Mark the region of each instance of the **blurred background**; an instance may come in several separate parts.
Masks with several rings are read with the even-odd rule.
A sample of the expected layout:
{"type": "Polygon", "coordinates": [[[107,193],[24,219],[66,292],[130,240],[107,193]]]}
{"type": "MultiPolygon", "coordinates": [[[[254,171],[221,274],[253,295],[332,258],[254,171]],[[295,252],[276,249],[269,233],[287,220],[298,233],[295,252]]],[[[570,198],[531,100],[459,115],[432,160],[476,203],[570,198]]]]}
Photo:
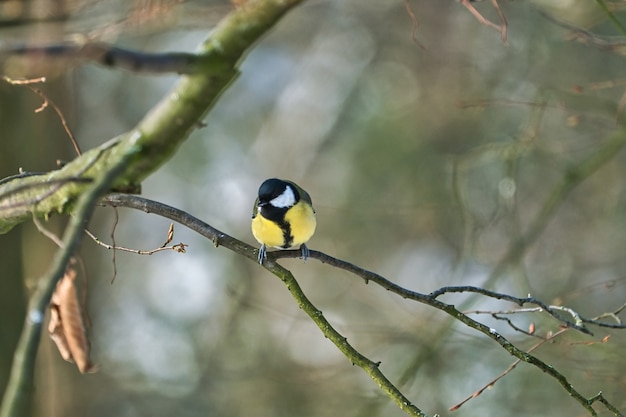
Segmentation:
{"type": "MultiPolygon", "coordinates": [[[[517,259],[492,272],[518,239],[525,235],[566,174],[602,148],[622,128],[626,66],[619,46],[624,39],[596,2],[499,0],[508,22],[508,46],[497,31],[482,24],[459,2],[312,0],[294,9],[245,57],[239,77],[173,159],[143,183],[143,196],[183,209],[232,236],[256,245],[249,228],[251,209],[259,184],[268,177],[291,178],[312,195],[319,226],[308,246],[372,270],[409,289],[426,293],[448,285],[476,285],[522,297],[530,294],[548,303],[564,304],[588,318],[618,309],[626,300],[625,155],[619,152],[559,203],[535,242],[517,259]],[[575,31],[565,25],[588,29],[599,36],[575,31]],[[419,25],[414,40],[412,12],[419,25]]],[[[254,263],[218,247],[179,226],[173,241],[188,244],[187,254],[165,252],[146,257],[117,251],[115,281],[112,253],[85,237],[81,252],[87,271],[93,361],[100,365],[99,373],[83,375],[62,359],[45,334],[38,354],[37,416],[403,416],[359,367],[353,367],[304,315],[281,282],[254,263]]],[[[440,312],[399,297],[317,261],[282,260],[323,315],[363,354],[382,363],[381,370],[416,404],[431,416],[583,416],[587,413],[554,380],[525,363],[455,412],[446,411],[503,372],[514,359],[489,339],[440,312]]],[[[0,73],[13,77],[47,76],[47,82],[38,86],[59,106],[83,149],[88,149],[132,128],[177,80],[176,76],[149,76],[43,56],[16,56],[6,53],[7,45],[47,43],[82,37],[143,51],[194,51],[232,4],[206,1],[4,1],[0,1],[0,73]]],[[[42,100],[27,88],[0,82],[0,178],[25,171],[49,171],[76,155],[53,109],[35,113],[42,100]]],[[[594,328],[593,338],[570,330],[534,353],[562,372],[581,393],[589,397],[601,391],[623,412],[626,408],[625,332],[594,328]]],[[[30,289],[46,269],[56,248],[30,222],[0,236],[0,388],[4,389],[30,289]]],[[[120,209],[115,238],[117,245],[148,251],[164,243],[169,222],[156,216],[120,209]]],[[[516,306],[467,294],[442,298],[468,310],[501,311],[516,306]]],[[[487,315],[472,315],[527,350],[539,341],[487,315]]],[[[526,313],[510,317],[521,329],[535,323],[537,336],[558,331],[558,323],[545,315],[526,313]]],[[[114,210],[101,208],[89,228],[108,243],[115,220],[114,210]]],[[[501,22],[491,2],[472,3],[488,20],[501,22]]],[[[61,235],[66,219],[53,217],[45,226],[61,235]]],[[[612,415],[597,404],[599,416],[612,415]]]]}

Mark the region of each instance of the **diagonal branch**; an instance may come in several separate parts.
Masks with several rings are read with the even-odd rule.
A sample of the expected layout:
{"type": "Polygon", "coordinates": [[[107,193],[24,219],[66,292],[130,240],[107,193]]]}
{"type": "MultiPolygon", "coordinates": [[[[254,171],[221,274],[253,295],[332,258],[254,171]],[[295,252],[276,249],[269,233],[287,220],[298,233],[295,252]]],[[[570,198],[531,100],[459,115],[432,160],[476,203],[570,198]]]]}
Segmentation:
{"type": "MultiPolygon", "coordinates": [[[[310,257],[352,273],[364,279],[366,283],[371,281],[388,290],[404,298],[413,300],[433,307],[446,313],[467,326],[482,333],[499,344],[510,354],[520,360],[536,367],[556,380],[568,394],[583,406],[591,416],[598,416],[597,412],[593,409],[592,404],[600,400],[595,397],[588,399],[575,389],[565,376],[550,365],[518,348],[495,330],[471,318],[452,305],[441,302],[432,296],[406,289],[392,282],[380,275],[344,261],[330,256],[318,251],[310,250],[310,257]]],[[[277,258],[299,256],[297,251],[281,251],[272,253],[277,258]]]]}
{"type": "Polygon", "coordinates": [[[89,221],[99,197],[106,192],[117,176],[124,170],[133,154],[129,154],[125,158],[121,158],[84,193],[77,202],[75,215],[71,217],[70,222],[64,234],[61,248],[56,254],[48,271],[40,281],[36,290],[29,303],[28,311],[21,337],[15,353],[9,382],[5,392],[0,410],[0,417],[26,416],[31,414],[30,410],[32,403],[31,399],[34,389],[34,383],[35,361],[41,333],[41,329],[46,310],[59,279],[64,275],[68,262],[75,251],[81,239],[85,225],[89,221]]]}
{"type": "Polygon", "coordinates": [[[70,214],[79,196],[90,187],[76,180],[98,178],[128,153],[135,154],[113,185],[117,187],[131,186],[140,182],[171,158],[192,131],[200,126],[200,121],[238,74],[237,66],[248,50],[279,21],[282,16],[303,0],[258,0],[248,2],[225,17],[212,32],[210,37],[201,45],[197,58],[202,63],[197,65],[193,74],[183,75],[170,92],[139,123],[133,130],[83,154],[59,170],[41,175],[17,176],[0,184],[0,233],[5,233],[34,214],[38,217],[46,217],[55,213],[70,214]],[[73,180],[60,187],[49,182],[69,178],[73,180]]]}
{"type": "MultiPolygon", "coordinates": [[[[315,307],[303,292],[292,273],[275,262],[277,252],[271,252],[262,266],[282,280],[300,307],[314,322],[326,337],[355,365],[361,367],[396,404],[402,410],[408,415],[413,416],[426,417],[426,414],[408,400],[400,391],[382,372],[379,367],[380,363],[374,362],[363,355],[357,350],[329,323],[320,310],[315,307]]],[[[258,249],[225,234],[182,210],[140,197],[123,194],[113,194],[106,197],[106,203],[111,204],[117,207],[126,207],[141,210],[148,213],[153,213],[177,222],[187,227],[212,241],[216,247],[221,246],[233,251],[250,259],[257,262],[258,249]]],[[[296,253],[300,251],[287,251],[296,253]]]]}
{"type": "MultiPolygon", "coordinates": [[[[440,291],[429,294],[424,294],[403,288],[380,275],[318,251],[310,250],[310,257],[334,267],[348,271],[360,277],[367,283],[371,281],[388,290],[406,299],[410,299],[430,306],[442,311],[469,327],[479,331],[499,344],[511,355],[539,369],[554,378],[568,394],[583,406],[591,416],[597,416],[597,412],[593,409],[593,402],[600,401],[611,410],[616,409],[601,395],[587,399],[578,391],[573,386],[563,374],[538,358],[518,348],[495,330],[471,318],[452,305],[438,301],[437,297],[447,292],[460,292],[461,288],[468,291],[476,287],[458,287],[459,291],[455,291],[455,287],[446,287],[440,291]]],[[[346,339],[333,328],[314,305],[306,298],[292,274],[275,262],[282,258],[296,258],[302,256],[298,250],[270,252],[263,266],[282,280],[286,285],[300,306],[318,326],[327,337],[355,364],[363,368],[368,374],[400,408],[410,415],[424,415],[418,408],[411,404],[391,382],[379,370],[378,364],[363,356],[348,343],[346,339]]],[[[257,259],[257,249],[214,228],[182,210],[140,197],[122,194],[107,195],[106,202],[119,207],[127,207],[162,216],[186,226],[211,240],[215,246],[222,246],[254,261],[257,259]]],[[[503,294],[487,291],[485,295],[522,303],[526,300],[541,305],[546,305],[535,299],[523,299],[503,294]]],[[[563,322],[562,317],[554,316],[563,322]]]]}

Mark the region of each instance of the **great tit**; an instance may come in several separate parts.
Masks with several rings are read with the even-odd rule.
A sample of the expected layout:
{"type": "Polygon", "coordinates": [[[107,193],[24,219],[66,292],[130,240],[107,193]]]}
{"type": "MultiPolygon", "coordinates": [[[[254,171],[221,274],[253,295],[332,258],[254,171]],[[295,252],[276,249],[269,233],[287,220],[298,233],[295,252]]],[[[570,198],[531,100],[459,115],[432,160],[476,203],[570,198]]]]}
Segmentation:
{"type": "Polygon", "coordinates": [[[314,233],[316,226],[315,212],[312,205],[312,201],[308,193],[291,181],[272,178],[264,181],[258,191],[258,196],[254,204],[252,218],[252,232],[255,238],[261,245],[258,256],[258,261],[261,265],[266,257],[266,247],[285,249],[300,247],[303,259],[308,259],[309,251],[305,244],[314,233]]]}

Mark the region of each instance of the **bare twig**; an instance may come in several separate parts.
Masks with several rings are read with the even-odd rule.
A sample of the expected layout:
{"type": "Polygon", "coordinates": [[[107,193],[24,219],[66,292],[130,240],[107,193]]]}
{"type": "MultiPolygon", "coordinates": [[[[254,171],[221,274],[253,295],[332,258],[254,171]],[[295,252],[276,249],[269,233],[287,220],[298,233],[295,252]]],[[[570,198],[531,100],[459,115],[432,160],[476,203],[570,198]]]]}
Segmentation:
{"type": "Polygon", "coordinates": [[[480,294],[492,298],[504,300],[512,302],[521,306],[529,304],[533,304],[538,306],[560,322],[568,326],[587,334],[593,334],[586,328],[585,324],[592,324],[598,327],[620,329],[626,329],[626,324],[622,324],[617,315],[621,313],[626,307],[626,305],[623,305],[613,312],[605,313],[597,317],[591,318],[585,318],[571,308],[560,306],[549,305],[533,297],[517,297],[484,289],[484,288],[469,286],[457,286],[453,287],[443,287],[429,294],[436,298],[447,293],[455,293],[470,292],[480,294]],[[575,321],[571,322],[555,312],[555,311],[564,311],[573,317],[575,321]],[[600,319],[614,316],[618,324],[605,323],[600,321],[600,319]]]}
{"type": "Polygon", "coordinates": [[[491,315],[495,314],[500,315],[504,315],[524,313],[533,313],[542,312],[545,310],[540,307],[536,307],[532,308],[524,308],[505,310],[494,311],[482,310],[472,310],[464,311],[464,314],[487,314],[491,315]]]}
{"type": "Polygon", "coordinates": [[[620,319],[618,315],[625,309],[626,309],[626,303],[624,303],[614,311],[612,312],[607,312],[599,315],[591,319],[590,320],[590,321],[595,323],[602,319],[606,318],[610,318],[614,320],[617,324],[621,326],[623,324],[621,319],[620,319]]]}
{"type": "Polygon", "coordinates": [[[44,227],[36,216],[33,216],[33,221],[38,230],[45,236],[52,241],[61,249],[63,244],[60,238],[55,234],[51,232],[44,227]]]}
{"type": "Polygon", "coordinates": [[[31,84],[42,83],[46,81],[46,77],[40,77],[28,79],[15,79],[5,76],[0,77],[7,82],[13,85],[27,85],[31,84]]]}
{"type": "Polygon", "coordinates": [[[15,85],[24,85],[40,97],[43,101],[40,107],[35,110],[36,114],[40,112],[50,105],[58,116],[66,133],[73,145],[77,155],[81,155],[82,153],[77,141],[72,132],[60,108],[41,90],[31,85],[37,82],[45,82],[45,77],[41,77],[36,79],[24,80],[13,80],[8,77],[4,76],[3,79],[8,82],[15,85]]]}
{"type": "Polygon", "coordinates": [[[185,248],[189,246],[188,244],[180,243],[169,246],[165,246],[170,242],[166,242],[164,245],[154,249],[148,250],[143,250],[128,248],[120,246],[107,244],[101,241],[91,232],[87,229],[85,229],[85,232],[94,242],[103,247],[110,250],[118,250],[132,253],[140,255],[151,255],[158,252],[167,251],[173,250],[179,253],[183,253],[187,252],[185,248]]]}
{"type": "Polygon", "coordinates": [[[503,317],[498,314],[495,313],[490,315],[497,320],[501,320],[506,322],[512,329],[516,331],[532,337],[541,337],[537,335],[536,336],[534,329],[534,325],[531,326],[531,330],[529,331],[523,329],[513,323],[512,320],[507,317],[503,317]]]}
{"type": "Polygon", "coordinates": [[[419,23],[417,18],[412,8],[409,0],[404,0],[405,8],[411,20],[412,26],[412,31],[411,38],[414,43],[422,49],[426,49],[421,42],[420,43],[417,37],[417,32],[419,28],[419,23]]]}
{"type": "MultiPolygon", "coordinates": [[[[450,407],[448,411],[456,411],[463,405],[472,399],[477,397],[480,395],[486,390],[492,387],[501,379],[514,370],[521,361],[520,359],[517,359],[504,371],[499,375],[490,381],[482,387],[466,398],[460,402],[455,405],[450,407]]],[[[549,334],[539,342],[528,349],[527,353],[530,353],[545,343],[552,340],[558,336],[562,334],[568,330],[567,328],[564,328],[553,334],[549,334]]]]}
{"type": "Polygon", "coordinates": [[[497,1],[498,0],[491,0],[492,5],[497,12],[501,22],[500,25],[494,23],[487,19],[471,4],[471,0],[460,0],[460,3],[482,24],[488,27],[490,27],[496,30],[501,34],[501,38],[503,43],[508,45],[507,34],[508,23],[497,1]]]}

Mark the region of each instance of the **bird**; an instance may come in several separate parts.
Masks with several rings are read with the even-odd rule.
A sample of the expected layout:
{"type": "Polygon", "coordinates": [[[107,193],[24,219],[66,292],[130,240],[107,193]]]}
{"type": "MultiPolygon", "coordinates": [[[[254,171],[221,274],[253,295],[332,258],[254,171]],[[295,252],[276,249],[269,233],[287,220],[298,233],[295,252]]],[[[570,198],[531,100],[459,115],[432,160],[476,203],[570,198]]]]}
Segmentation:
{"type": "Polygon", "coordinates": [[[306,244],[315,232],[316,226],[315,212],[310,195],[303,189],[291,181],[274,178],[266,179],[260,186],[253,209],[251,229],[254,237],[261,245],[258,255],[258,262],[262,265],[267,256],[267,247],[272,247],[280,249],[287,249],[300,247],[302,257],[305,261],[309,256],[309,251],[306,244]]]}

